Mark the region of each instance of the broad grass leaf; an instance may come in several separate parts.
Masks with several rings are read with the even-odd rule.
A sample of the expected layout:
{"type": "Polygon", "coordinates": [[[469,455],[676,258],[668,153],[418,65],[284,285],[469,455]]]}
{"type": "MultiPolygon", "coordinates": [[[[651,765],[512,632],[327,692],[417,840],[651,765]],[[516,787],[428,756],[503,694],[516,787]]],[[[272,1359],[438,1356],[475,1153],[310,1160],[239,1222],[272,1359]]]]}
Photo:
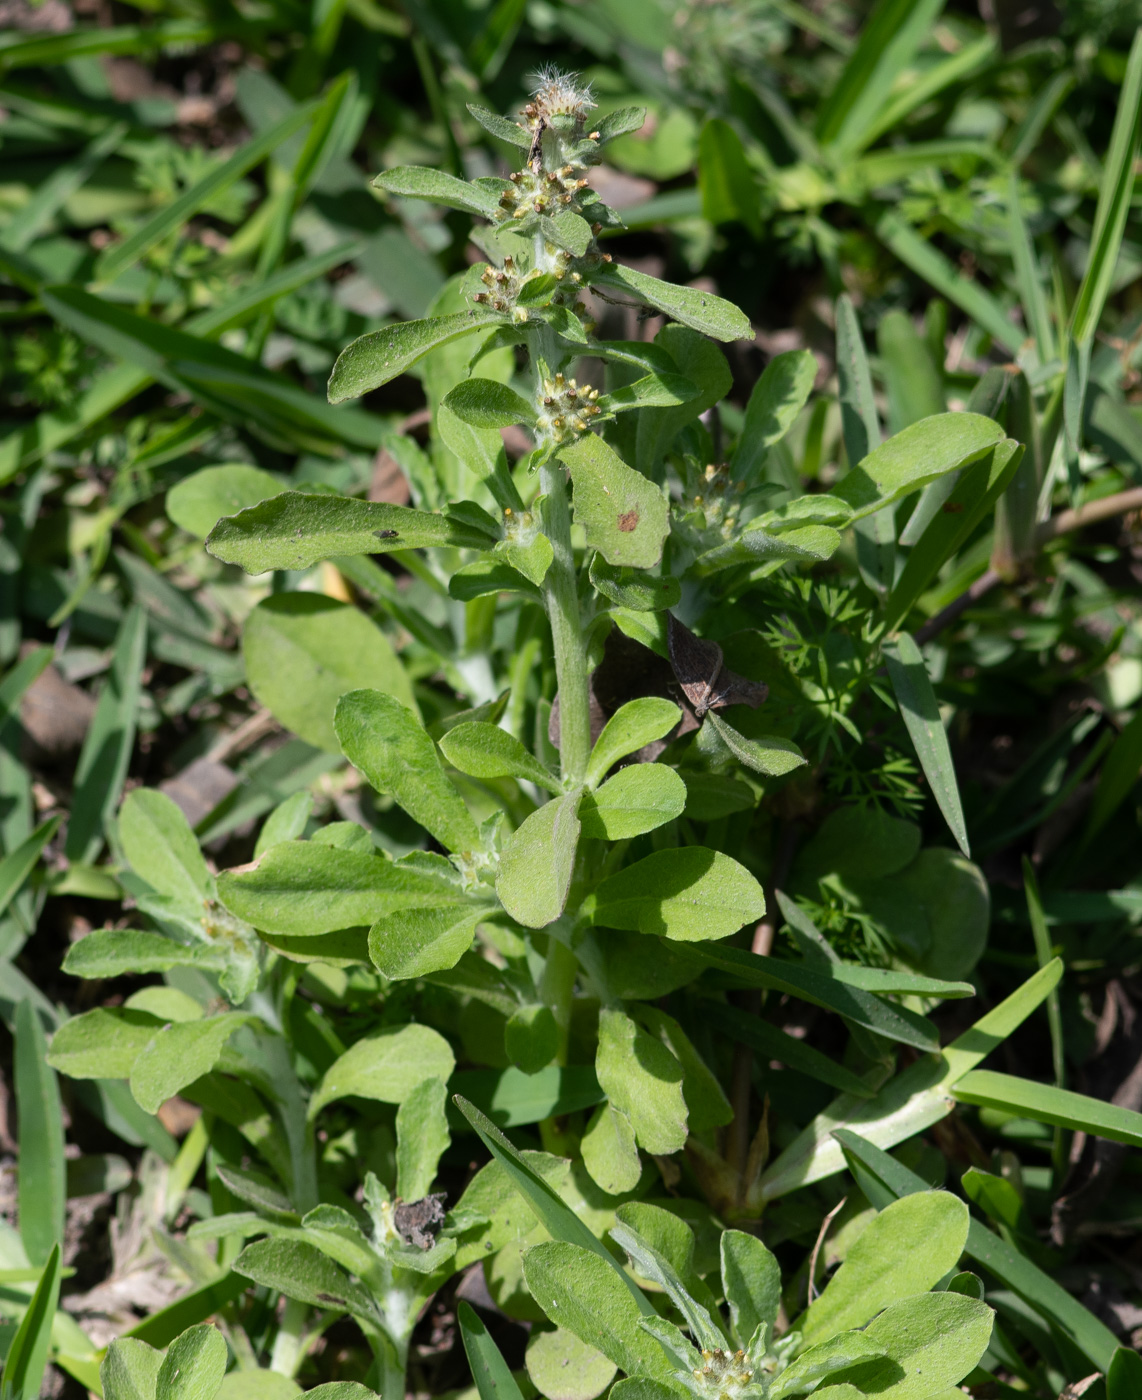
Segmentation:
{"type": "Polygon", "coordinates": [[[395,697],[376,689],[359,689],[342,696],[337,706],[334,724],[344,754],[379,793],[392,795],[401,807],[450,851],[473,852],[482,846],[480,834],[461,797],[446,776],[435,745],[412,710],[395,697]]]}
{"type": "Polygon", "coordinates": [[[610,928],[627,929],[684,941],[719,939],[736,932],[744,925],[760,919],[766,910],[761,886],[745,868],[728,856],[698,846],[656,852],[603,881],[584,907],[595,924],[610,928]]]}
{"type": "Polygon", "coordinates": [[[353,1045],[330,1066],[314,1091],[308,1111],[311,1119],[328,1103],[347,1096],[355,1096],[385,1103],[401,1104],[424,1079],[435,1077],[446,1083],[455,1066],[455,1059],[447,1041],[430,1027],[416,1023],[398,1027],[385,1026],[369,1033],[353,1045]]]}
{"type": "Polygon", "coordinates": [[[506,842],[501,855],[495,890],[502,904],[513,919],[527,927],[539,928],[551,923],[561,915],[566,902],[580,834],[580,824],[577,813],[584,789],[578,788],[563,796],[552,800],[527,817],[506,842]]]}
{"type": "Polygon", "coordinates": [[[27,997],[16,1008],[14,1031],[14,1084],[20,1131],[20,1153],[18,1161],[18,1200],[20,1236],[31,1265],[45,1264],[55,1247],[63,1245],[67,1191],[64,1153],[65,1143],[62,1107],[57,1076],[46,1060],[47,1048],[39,1014],[27,997]]]}
{"type": "Polygon", "coordinates": [[[1142,1146],[1142,1113],[1071,1091],[1006,1074],[985,1070],[975,1070],[961,1077],[953,1091],[957,1100],[999,1109],[1012,1115],[1058,1125],[1137,1148],[1142,1146]]]}
{"type": "Polygon", "coordinates": [[[660,1040],[644,1031],[624,1012],[604,1008],[600,1013],[598,1044],[595,1063],[596,1075],[611,1104],[631,1122],[638,1144],[654,1154],[669,1154],[681,1149],[688,1135],[687,1108],[682,1086],[683,1069],[678,1060],[660,1040]]]}
{"type": "Polygon", "coordinates": [[[845,1331],[862,1327],[886,1307],[914,1294],[926,1292],[959,1262],[967,1236],[969,1217],[965,1203],[947,1191],[910,1194],[881,1211],[852,1244],[843,1263],[820,1296],[810,1306],[800,1328],[806,1345],[815,1345],[845,1331]]]}
{"type": "Polygon", "coordinates": [[[32,1400],[32,1396],[39,1396],[50,1349],[61,1281],[60,1264],[60,1246],[57,1242],[52,1247],[39,1280],[9,1346],[0,1383],[0,1396],[5,1400],[32,1400]]]}
{"type": "Polygon", "coordinates": [[[466,1301],[461,1301],[457,1311],[457,1318],[464,1347],[469,1363],[479,1400],[522,1400],[522,1394],[506,1362],[483,1322],[466,1301]]]}

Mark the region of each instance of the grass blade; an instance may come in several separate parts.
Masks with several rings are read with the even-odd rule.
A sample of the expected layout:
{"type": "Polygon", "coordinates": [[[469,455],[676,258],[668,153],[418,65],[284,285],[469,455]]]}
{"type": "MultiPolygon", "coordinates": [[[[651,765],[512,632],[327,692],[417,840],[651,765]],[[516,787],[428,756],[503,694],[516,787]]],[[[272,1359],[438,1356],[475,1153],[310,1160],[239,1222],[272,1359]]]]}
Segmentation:
{"type": "Polygon", "coordinates": [[[764,1020],[760,1015],[752,1015],[736,1007],[719,1004],[717,1008],[717,1025],[731,1039],[746,1044],[768,1059],[775,1059],[789,1068],[845,1093],[867,1099],[875,1094],[858,1076],[831,1057],[817,1050],[802,1040],[788,1034],[764,1020]]]}
{"type": "Polygon", "coordinates": [[[1018,175],[1013,171],[1009,177],[1008,198],[1008,227],[1016,279],[1027,324],[1034,336],[1040,364],[1047,364],[1056,353],[1055,340],[1047,300],[1030,234],[1024,218],[1019,193],[1018,175]]]}
{"type": "Polygon", "coordinates": [[[33,870],[43,849],[55,834],[62,818],[57,816],[49,819],[36,828],[26,840],[0,862],[0,915],[7,908],[33,870]]]}
{"type": "Polygon", "coordinates": [[[18,1189],[20,1234],[30,1262],[41,1265],[63,1241],[66,1199],[65,1144],[60,1095],[56,1075],[46,1062],[47,1046],[40,1019],[30,1001],[26,1000],[18,1006],[15,1023],[15,1086],[19,1119],[19,1158],[18,1189]]]}
{"type": "Polygon", "coordinates": [[[0,236],[0,243],[8,250],[22,253],[47,226],[68,200],[83,186],[105,158],[115,151],[128,131],[126,123],[115,123],[92,141],[78,158],[58,167],[9,221],[0,236]]]}
{"type": "Polygon", "coordinates": [[[958,306],[1012,355],[1018,354],[1023,342],[1023,333],[1008,317],[1002,305],[976,282],[959,273],[952,263],[893,210],[887,210],[876,223],[876,232],[881,241],[904,263],[925,280],[939,293],[958,306]]]}
{"type": "Polygon", "coordinates": [[[146,654],[146,614],[137,604],[126,611],[117,635],[110,674],[104,686],[77,764],[73,805],[66,845],[68,860],[91,863],[102,845],[104,824],[118,804],[134,740],[141,687],[141,677],[146,654]]]}
{"type": "MultiPolygon", "coordinates": [[[[974,1218],[970,1223],[965,1252],[1005,1286],[1013,1290],[1045,1319],[1059,1328],[1099,1370],[1106,1370],[1119,1342],[1109,1329],[1050,1277],[974,1218]]],[[[931,1189],[928,1182],[857,1134],[841,1128],[835,1135],[844,1151],[847,1162],[871,1201],[879,1208],[904,1195],[931,1189]]]]}
{"type": "Polygon", "coordinates": [[[0,1400],[29,1400],[40,1395],[50,1344],[60,1287],[60,1248],[57,1243],[51,1250],[40,1280],[11,1344],[0,1381],[0,1400]]]}
{"type": "Polygon", "coordinates": [[[949,745],[934,691],[920,649],[909,634],[903,632],[891,643],[885,644],[883,651],[893,691],[922,768],[938,805],[963,854],[970,859],[970,849],[962,805],[949,745]]]}
{"type": "Polygon", "coordinates": [[[607,1261],[624,1281],[644,1316],[654,1316],[654,1310],[642,1292],[626,1274],[600,1240],[530,1165],[493,1123],[462,1096],[455,1095],[454,1102],[540,1221],[554,1239],[588,1249],[607,1261]]]}
{"type": "Polygon", "coordinates": [[[309,103],[299,107],[250,141],[225,162],[207,174],[182,195],[159,211],[126,240],[109,248],[98,261],[95,273],[97,282],[109,283],[141,258],[154,246],[183,225],[208,202],[244,175],[311,118],[317,104],[309,103]]]}
{"type": "Polygon", "coordinates": [[[981,1070],[966,1074],[954,1087],[955,1097],[961,1102],[1000,1109],[1004,1112],[1122,1143],[1132,1147],[1142,1147],[1142,1114],[1074,1092],[1001,1073],[981,1070]]]}
{"type": "Polygon", "coordinates": [[[501,1353],[481,1320],[468,1303],[462,1301],[457,1312],[457,1318],[465,1351],[480,1400],[523,1400],[522,1394],[501,1353]]]}
{"type": "MultiPolygon", "coordinates": [[[[1025,892],[1037,958],[1041,967],[1045,967],[1054,957],[1037,880],[1029,860],[1024,855],[1023,868],[1025,892]]],[[[1056,1087],[1063,1088],[1065,1081],[1065,1063],[1063,1030],[1059,997],[1057,989],[1048,994],[1046,1001],[1052,1046],[1052,1060],[1056,1087]]]]}
{"type": "Polygon", "coordinates": [[[24,694],[52,660],[53,653],[51,647],[41,646],[34,648],[8,672],[0,686],[0,725],[6,722],[9,716],[19,704],[24,694]]]}

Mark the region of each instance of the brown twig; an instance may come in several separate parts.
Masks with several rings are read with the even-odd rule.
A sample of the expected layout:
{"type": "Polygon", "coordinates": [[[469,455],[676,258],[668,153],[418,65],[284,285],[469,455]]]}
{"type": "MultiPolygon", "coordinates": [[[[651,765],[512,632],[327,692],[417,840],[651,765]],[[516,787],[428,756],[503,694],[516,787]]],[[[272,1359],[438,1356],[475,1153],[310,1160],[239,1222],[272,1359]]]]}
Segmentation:
{"type": "Polygon", "coordinates": [[[808,1304],[812,1304],[816,1293],[815,1278],[817,1263],[828,1229],[835,1218],[847,1203],[846,1195],[832,1208],[822,1221],[809,1263],[809,1269],[807,1293],[808,1304]]]}
{"type": "MultiPolygon", "coordinates": [[[[1077,508],[1069,508],[1039,525],[1035,535],[1036,548],[1041,549],[1053,540],[1089,525],[1137,510],[1142,510],[1142,488],[1135,487],[1085,504],[1077,508]]],[[[933,638],[955,621],[969,608],[1003,580],[1001,574],[989,567],[967,589],[916,631],[914,638],[919,646],[933,638]]]]}

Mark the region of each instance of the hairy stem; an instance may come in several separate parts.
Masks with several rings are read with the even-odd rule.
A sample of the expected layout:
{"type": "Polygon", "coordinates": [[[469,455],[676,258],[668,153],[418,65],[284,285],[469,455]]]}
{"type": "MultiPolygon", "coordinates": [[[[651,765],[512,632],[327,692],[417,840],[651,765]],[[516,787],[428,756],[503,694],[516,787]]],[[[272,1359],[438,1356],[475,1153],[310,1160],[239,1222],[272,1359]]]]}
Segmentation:
{"type": "Polygon", "coordinates": [[[291,1378],[295,1374],[303,1355],[302,1338],[309,1310],[308,1305],[295,1299],[287,1299],[280,1326],[275,1338],[270,1361],[270,1369],[291,1378]]]}
{"type": "Polygon", "coordinates": [[[586,658],[578,595],[578,584],[571,541],[571,520],[563,469],[556,461],[550,461],[541,469],[541,486],[546,498],[544,505],[544,528],[553,548],[553,559],[543,584],[554,649],[559,698],[560,748],[562,777],[570,783],[582,781],[590,750],[590,724],[586,658]]]}

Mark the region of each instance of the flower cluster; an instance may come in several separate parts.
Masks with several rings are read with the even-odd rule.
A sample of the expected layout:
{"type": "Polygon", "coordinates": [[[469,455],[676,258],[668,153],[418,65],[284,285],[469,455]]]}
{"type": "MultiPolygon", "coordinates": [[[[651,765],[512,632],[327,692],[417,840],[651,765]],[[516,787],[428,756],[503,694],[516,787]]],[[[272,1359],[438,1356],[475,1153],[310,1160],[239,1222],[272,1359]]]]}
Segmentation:
{"type": "Polygon", "coordinates": [[[589,429],[591,420],[601,412],[597,404],[599,391],[587,385],[580,387],[574,378],[566,380],[560,372],[552,378],[544,379],[536,426],[537,436],[541,442],[560,444],[569,438],[573,440],[589,429]]]}

